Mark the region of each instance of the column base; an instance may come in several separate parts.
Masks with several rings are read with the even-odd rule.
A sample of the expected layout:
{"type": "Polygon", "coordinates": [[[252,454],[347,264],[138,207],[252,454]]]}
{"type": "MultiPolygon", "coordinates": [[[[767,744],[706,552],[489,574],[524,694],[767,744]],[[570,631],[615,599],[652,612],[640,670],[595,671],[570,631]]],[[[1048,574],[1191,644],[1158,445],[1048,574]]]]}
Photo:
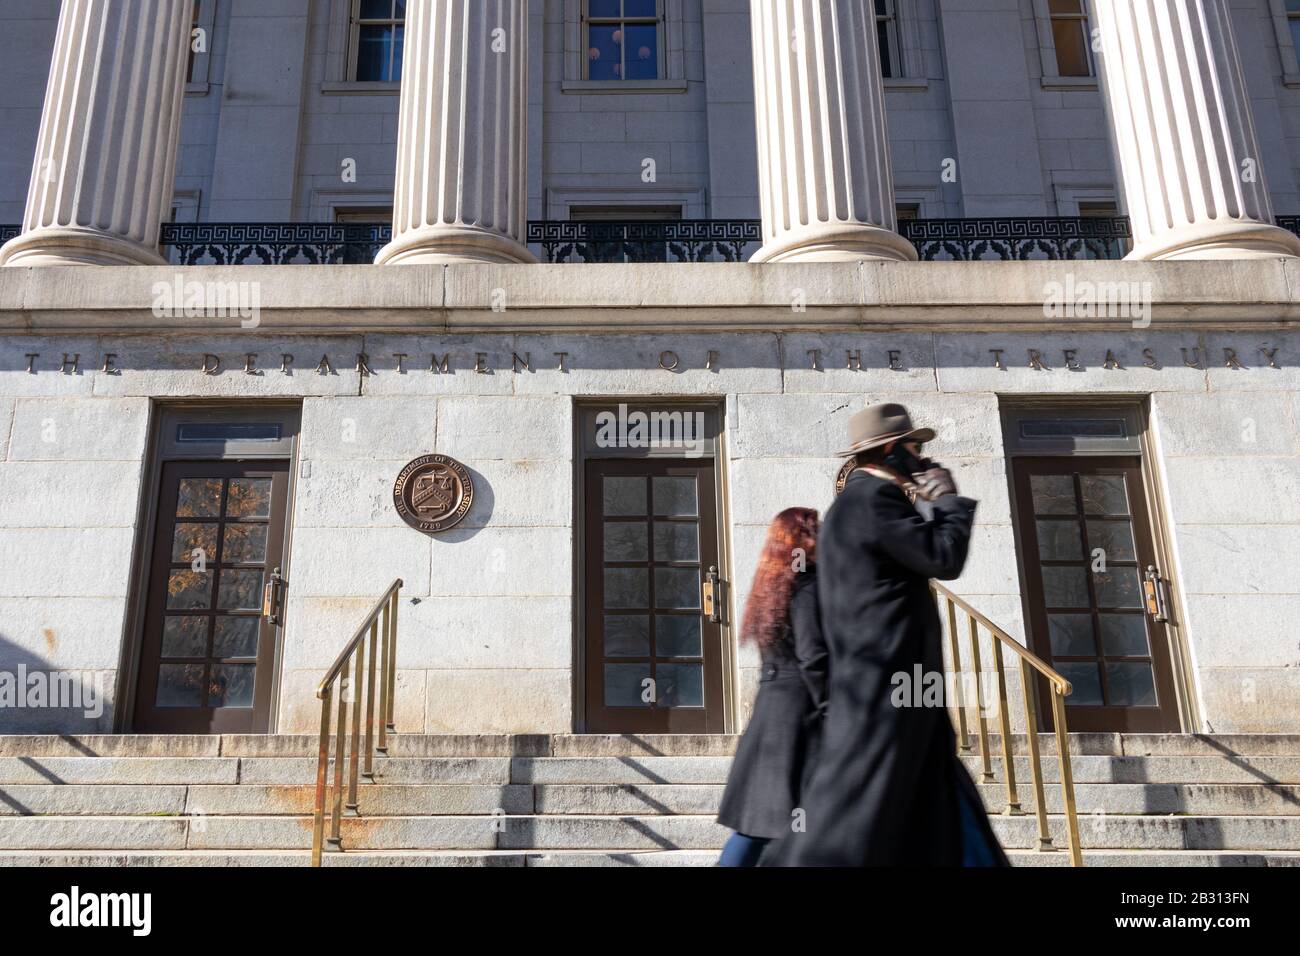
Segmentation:
{"type": "Polygon", "coordinates": [[[526,247],[512,238],[496,232],[469,226],[428,226],[403,233],[381,249],[375,259],[376,265],[419,264],[533,264],[538,260],[526,247]]]}
{"type": "Polygon", "coordinates": [[[1251,259],[1300,256],[1300,237],[1272,224],[1251,220],[1228,220],[1187,225],[1164,231],[1137,244],[1126,259],[1141,260],[1160,260],[1251,259]]]}
{"type": "Polygon", "coordinates": [[[45,227],[22,233],[0,247],[0,266],[62,266],[167,265],[168,261],[156,249],[135,241],[90,228],[61,226],[57,227],[45,227]]]}
{"type": "Polygon", "coordinates": [[[753,263],[782,262],[916,261],[918,256],[915,246],[894,231],[870,224],[855,223],[829,226],[823,224],[786,233],[766,243],[749,261],[753,263]]]}

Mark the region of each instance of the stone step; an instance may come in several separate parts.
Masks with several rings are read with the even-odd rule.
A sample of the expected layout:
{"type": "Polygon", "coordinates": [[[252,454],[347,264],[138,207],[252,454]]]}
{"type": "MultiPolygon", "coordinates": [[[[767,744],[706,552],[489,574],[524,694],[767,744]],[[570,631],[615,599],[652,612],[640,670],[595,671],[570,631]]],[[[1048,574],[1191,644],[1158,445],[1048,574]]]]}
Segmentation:
{"type": "MultiPolygon", "coordinates": [[[[506,816],[466,816],[345,818],[342,822],[343,845],[350,850],[420,849],[431,850],[568,850],[718,849],[729,832],[709,816],[586,816],[582,815],[506,816]]],[[[0,846],[8,850],[54,850],[307,849],[311,844],[312,819],[304,816],[178,817],[0,817],[0,846]]],[[[1300,851],[1300,816],[1084,816],[1078,820],[1084,848],[1128,850],[1193,850],[1300,851]]],[[[1038,843],[1035,817],[991,817],[991,823],[1003,846],[1028,850],[1038,843]]],[[[1062,816],[1049,817],[1049,829],[1057,847],[1065,847],[1065,825],[1062,816]]]]}
{"type": "MultiPolygon", "coordinates": [[[[731,735],[654,735],[508,734],[468,735],[397,734],[390,737],[389,755],[396,757],[578,757],[727,756],[734,752],[738,737],[731,735]]],[[[0,735],[0,757],[313,757],[317,754],[318,736],[306,735],[0,735]]],[[[1300,735],[1276,734],[1243,735],[1074,733],[1069,735],[1071,754],[1104,756],[1300,756],[1300,735]]],[[[1056,754],[1056,735],[1039,733],[1040,753],[1056,754]]],[[[1026,735],[1012,734],[1013,753],[1026,753],[1026,735]]],[[[1000,735],[990,732],[991,754],[1000,753],[1000,735]]],[[[978,746],[977,737],[971,733],[971,744],[978,746]]]]}
{"type": "MultiPolygon", "coordinates": [[[[504,866],[514,867],[715,866],[719,855],[716,850],[568,851],[448,851],[394,850],[333,852],[324,854],[323,866],[396,867],[471,867],[504,866]]],[[[185,867],[309,866],[310,855],[308,850],[31,851],[0,850],[0,867],[185,867]]],[[[1091,850],[1084,854],[1085,866],[1176,867],[1300,866],[1300,853],[1269,852],[1157,850],[1091,850]]],[[[1007,854],[1014,866],[1070,866],[1068,853],[1011,849],[1007,854]]]]}

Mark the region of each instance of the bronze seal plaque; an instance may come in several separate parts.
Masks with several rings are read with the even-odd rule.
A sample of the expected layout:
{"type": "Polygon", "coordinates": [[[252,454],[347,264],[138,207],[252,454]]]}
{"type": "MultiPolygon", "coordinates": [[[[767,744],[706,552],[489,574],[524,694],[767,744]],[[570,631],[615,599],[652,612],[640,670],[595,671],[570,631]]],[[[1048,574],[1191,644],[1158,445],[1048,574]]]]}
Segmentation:
{"type": "Polygon", "coordinates": [[[472,480],[466,468],[456,460],[440,454],[429,454],[409,462],[402,470],[396,480],[393,493],[395,507],[398,513],[408,525],[427,534],[447,530],[461,521],[471,508],[474,495],[472,480]]]}
{"type": "Polygon", "coordinates": [[[835,493],[837,497],[843,492],[848,478],[851,473],[857,466],[855,459],[851,458],[846,461],[837,474],[835,485],[835,493]]]}

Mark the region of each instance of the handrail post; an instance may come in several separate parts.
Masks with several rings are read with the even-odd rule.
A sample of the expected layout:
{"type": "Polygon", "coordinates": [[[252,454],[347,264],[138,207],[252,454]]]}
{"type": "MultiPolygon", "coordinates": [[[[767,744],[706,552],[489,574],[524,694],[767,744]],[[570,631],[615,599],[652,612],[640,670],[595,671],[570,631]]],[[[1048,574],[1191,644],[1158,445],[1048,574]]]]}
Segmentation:
{"type": "Polygon", "coordinates": [[[388,618],[390,605],[386,602],[383,609],[383,625],[381,641],[382,659],[380,678],[380,714],[377,751],[381,753],[387,753],[387,726],[388,702],[390,694],[389,672],[392,665],[392,656],[389,638],[388,618]]]}
{"type": "Polygon", "coordinates": [[[1038,725],[1035,699],[1037,684],[1033,677],[1032,669],[1028,662],[1022,659],[1021,664],[1021,675],[1026,717],[1028,747],[1030,759],[1031,777],[1035,793],[1035,807],[1039,836],[1039,851],[1053,850],[1052,838],[1049,831],[1045,801],[1045,794],[1038,737],[1038,725]]]}
{"type": "Polygon", "coordinates": [[[329,724],[331,701],[331,688],[327,688],[321,698],[321,726],[319,738],[318,757],[314,806],[314,817],[312,855],[312,866],[320,866],[323,841],[325,796],[328,772],[329,738],[329,724]]]}
{"type": "Polygon", "coordinates": [[[369,637],[369,652],[367,660],[366,722],[364,776],[372,781],[374,776],[373,760],[374,742],[374,700],[377,657],[377,622],[372,620],[370,624],[369,637]]]}
{"type": "Polygon", "coordinates": [[[386,619],[389,631],[392,660],[389,678],[390,682],[386,717],[388,733],[396,733],[394,716],[395,711],[396,672],[398,599],[398,591],[394,588],[386,609],[389,613],[386,619]]]}
{"type": "Polygon", "coordinates": [[[353,699],[351,710],[351,728],[349,754],[349,775],[347,809],[350,815],[359,815],[357,791],[360,749],[360,722],[361,714],[360,697],[365,661],[365,641],[357,644],[354,677],[350,685],[353,699]]]}
{"type": "Polygon", "coordinates": [[[967,733],[967,729],[962,674],[962,667],[956,621],[956,607],[951,597],[946,600],[949,625],[949,638],[955,678],[956,711],[958,722],[958,753],[968,753],[971,748],[967,733]]]}
{"type": "Polygon", "coordinates": [[[1003,658],[1000,640],[996,634],[991,636],[997,684],[999,707],[999,722],[1006,779],[1007,801],[1007,815],[1015,815],[1022,813],[1017,791],[1013,752],[1011,742],[1011,732],[1008,709],[1008,700],[1003,658]]]}
{"type": "Polygon", "coordinates": [[[1072,866],[1082,866],[1082,859],[1071,765],[1068,749],[1064,696],[1057,687],[1053,686],[1052,691],[1053,714],[1058,746],[1058,752],[1070,855],[1072,866]]]}
{"type": "Polygon", "coordinates": [[[981,685],[981,661],[979,645],[978,623],[975,617],[967,612],[975,686],[975,712],[979,735],[982,764],[982,782],[991,782],[995,779],[992,772],[987,727],[983,712],[981,685]]]}
{"type": "Polygon", "coordinates": [[[330,837],[328,841],[335,850],[341,849],[341,818],[343,795],[343,778],[345,758],[346,729],[346,702],[347,694],[343,688],[343,681],[346,676],[346,669],[340,678],[335,751],[335,766],[330,837]]]}

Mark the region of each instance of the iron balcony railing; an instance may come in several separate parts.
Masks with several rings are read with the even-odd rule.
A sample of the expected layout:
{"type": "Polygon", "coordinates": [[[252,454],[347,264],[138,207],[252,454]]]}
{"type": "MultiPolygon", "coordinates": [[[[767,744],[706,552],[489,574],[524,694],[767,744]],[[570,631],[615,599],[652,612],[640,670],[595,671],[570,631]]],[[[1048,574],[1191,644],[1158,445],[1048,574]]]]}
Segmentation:
{"type": "MultiPolygon", "coordinates": [[[[530,221],[527,227],[527,242],[541,261],[552,263],[687,262],[747,262],[762,244],[760,219],[689,219],[665,221],[530,221]]],[[[1127,216],[1106,217],[1011,217],[916,219],[899,221],[899,232],[915,246],[921,261],[979,261],[1119,259],[1126,254],[1132,232],[1127,216]]],[[[166,223],[161,228],[160,247],[171,262],[181,265],[330,264],[368,264],[391,238],[391,225],[382,223],[166,223]]],[[[1300,216],[1277,216],[1275,224],[1300,236],[1300,216]]],[[[20,234],[21,225],[0,224],[0,243],[20,234]]]]}

